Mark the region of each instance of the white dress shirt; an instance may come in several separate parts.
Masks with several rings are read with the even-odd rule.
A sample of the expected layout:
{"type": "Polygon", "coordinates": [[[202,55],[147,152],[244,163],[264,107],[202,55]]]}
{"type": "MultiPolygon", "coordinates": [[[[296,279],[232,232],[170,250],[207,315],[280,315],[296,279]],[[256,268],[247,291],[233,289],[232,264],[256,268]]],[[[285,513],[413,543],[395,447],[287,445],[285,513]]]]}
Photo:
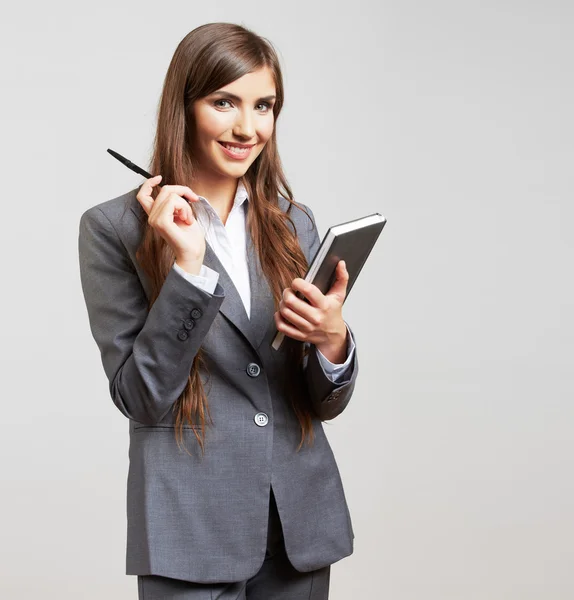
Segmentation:
{"type": "MultiPolygon", "coordinates": [[[[239,180],[233,205],[224,226],[217,212],[205,197],[199,195],[200,201],[195,204],[198,222],[204,232],[206,240],[212,248],[232,280],[244,304],[248,319],[250,314],[250,306],[251,294],[247,259],[246,216],[248,194],[243,182],[239,180]]],[[[355,345],[348,331],[347,336],[347,360],[341,364],[335,364],[330,361],[315,347],[320,363],[328,377],[335,383],[344,380],[345,372],[352,362],[355,345]]],[[[214,293],[219,277],[219,273],[203,264],[198,275],[186,272],[175,261],[172,267],[187,280],[210,294],[214,293]]]]}

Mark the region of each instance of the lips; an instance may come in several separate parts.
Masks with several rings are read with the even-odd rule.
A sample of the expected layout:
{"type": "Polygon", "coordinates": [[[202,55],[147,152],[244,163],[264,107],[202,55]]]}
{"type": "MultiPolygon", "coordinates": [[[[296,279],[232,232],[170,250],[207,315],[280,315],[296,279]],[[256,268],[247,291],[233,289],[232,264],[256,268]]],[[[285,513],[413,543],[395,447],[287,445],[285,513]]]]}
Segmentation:
{"type": "Polygon", "coordinates": [[[221,142],[219,142],[221,146],[223,153],[230,159],[237,161],[244,161],[250,157],[253,146],[245,146],[241,149],[237,148],[231,149],[221,142]]]}
{"type": "Polygon", "coordinates": [[[221,141],[217,141],[222,145],[228,145],[240,148],[251,148],[255,146],[255,144],[249,144],[251,145],[245,144],[234,143],[221,141]]]}

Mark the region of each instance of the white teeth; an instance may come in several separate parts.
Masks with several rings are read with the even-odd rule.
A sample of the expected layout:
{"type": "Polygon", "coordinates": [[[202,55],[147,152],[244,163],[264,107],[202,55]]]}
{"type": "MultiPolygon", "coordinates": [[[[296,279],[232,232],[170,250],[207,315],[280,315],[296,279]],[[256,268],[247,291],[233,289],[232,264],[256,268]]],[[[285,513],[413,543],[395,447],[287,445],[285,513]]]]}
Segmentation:
{"type": "Polygon", "coordinates": [[[231,146],[227,144],[223,144],[227,149],[234,153],[239,154],[246,154],[249,150],[249,148],[239,148],[235,146],[231,146]]]}

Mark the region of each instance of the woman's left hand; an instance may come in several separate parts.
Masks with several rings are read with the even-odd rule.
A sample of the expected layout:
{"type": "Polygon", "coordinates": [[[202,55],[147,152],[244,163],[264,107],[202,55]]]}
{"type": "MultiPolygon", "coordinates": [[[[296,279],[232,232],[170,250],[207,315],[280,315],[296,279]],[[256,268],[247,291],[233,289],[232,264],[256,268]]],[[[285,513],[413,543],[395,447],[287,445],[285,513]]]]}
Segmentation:
{"type": "Polygon", "coordinates": [[[278,312],[273,313],[277,330],[294,339],[314,344],[330,360],[328,353],[332,356],[339,355],[341,349],[345,349],[346,345],[347,328],[342,316],[342,306],[345,298],[349,276],[343,260],[337,264],[336,279],[328,292],[324,295],[315,285],[305,281],[301,278],[295,278],[292,283],[292,287],[284,289],[278,312]],[[309,300],[309,304],[295,295],[298,290],[309,300]]]}

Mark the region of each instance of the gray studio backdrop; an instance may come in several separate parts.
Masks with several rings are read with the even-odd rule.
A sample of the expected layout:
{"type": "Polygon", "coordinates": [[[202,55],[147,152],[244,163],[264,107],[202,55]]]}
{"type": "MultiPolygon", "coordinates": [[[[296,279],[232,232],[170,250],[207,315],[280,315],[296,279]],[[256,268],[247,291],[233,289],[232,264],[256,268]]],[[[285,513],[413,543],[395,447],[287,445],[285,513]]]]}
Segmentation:
{"type": "Polygon", "coordinates": [[[85,209],[136,187],[143,181],[105,153],[109,146],[142,165],[148,161],[162,80],[177,43],[194,27],[213,20],[242,23],[271,40],[281,54],[287,103],[278,123],[281,156],[296,198],[312,207],[322,236],[329,225],[379,211],[389,221],[343,311],[356,333],[361,371],[350,407],[326,427],[344,480],[356,532],[355,553],[332,567],[332,600],[363,598],[399,600],[564,600],[574,597],[573,565],[573,282],[573,8],[567,1],[403,1],[392,2],[313,3],[195,2],[35,3],[9,7],[2,19],[2,256],[2,488],[0,518],[0,598],[11,600],[46,598],[92,600],[137,598],[135,578],[124,576],[128,423],[112,404],[81,294],[77,250],[78,220],[85,209]]]}

